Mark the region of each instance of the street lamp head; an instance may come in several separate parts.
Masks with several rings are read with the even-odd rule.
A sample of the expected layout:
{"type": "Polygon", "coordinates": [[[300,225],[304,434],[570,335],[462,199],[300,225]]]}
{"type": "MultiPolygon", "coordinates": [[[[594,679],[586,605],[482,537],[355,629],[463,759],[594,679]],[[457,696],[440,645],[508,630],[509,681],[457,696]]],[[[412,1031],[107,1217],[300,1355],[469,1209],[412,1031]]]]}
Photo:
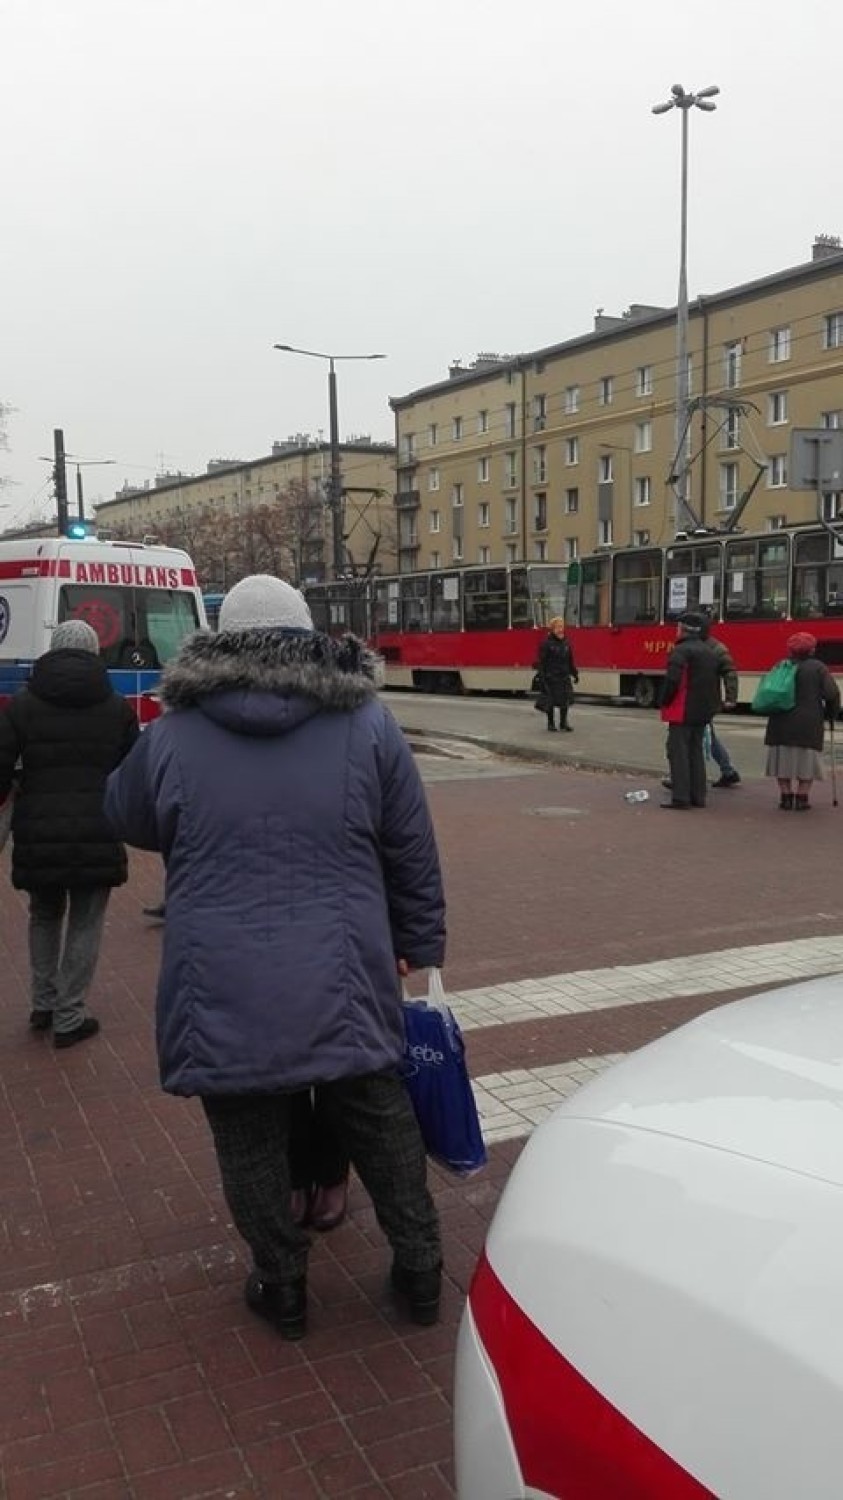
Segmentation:
{"type": "Polygon", "coordinates": [[[651,112],[656,115],[661,115],[668,112],[674,108],[674,101],[670,100],[653,106],[651,112]]]}
{"type": "Polygon", "coordinates": [[[707,112],[712,112],[716,110],[716,103],[712,100],[698,97],[695,102],[697,107],[701,110],[707,112]]]}
{"type": "Polygon", "coordinates": [[[677,99],[682,99],[685,95],[685,91],[682,85],[674,84],[671,87],[670,93],[677,99]]]}
{"type": "Polygon", "coordinates": [[[720,91],[719,86],[713,85],[705,88],[697,92],[697,99],[703,99],[710,98],[719,95],[720,91]]]}

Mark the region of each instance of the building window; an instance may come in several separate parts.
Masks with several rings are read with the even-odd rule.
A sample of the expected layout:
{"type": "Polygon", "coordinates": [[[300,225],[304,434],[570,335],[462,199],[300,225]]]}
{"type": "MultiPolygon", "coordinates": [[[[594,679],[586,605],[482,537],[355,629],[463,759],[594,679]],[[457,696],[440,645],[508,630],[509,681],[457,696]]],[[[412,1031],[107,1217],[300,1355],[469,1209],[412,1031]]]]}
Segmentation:
{"type": "Polygon", "coordinates": [[[533,482],[540,484],[545,483],[547,479],[546,448],[543,446],[533,449],[533,482]]]}
{"type": "Polygon", "coordinates": [[[430,511],[429,520],[429,529],[431,534],[439,533],[441,528],[441,513],[437,508],[430,511]]]}
{"type": "Polygon", "coordinates": [[[506,534],[513,535],[517,532],[517,501],[513,498],[507,498],[504,503],[504,529],[506,534]]]}
{"type": "Polygon", "coordinates": [[[463,561],[463,538],[454,536],[452,543],[452,557],[454,561],[463,561]]]}
{"type": "Polygon", "coordinates": [[[614,393],[614,377],[610,376],[605,376],[600,378],[598,385],[598,401],[601,406],[612,404],[614,393]]]}
{"type": "Polygon", "coordinates": [[[478,528],[487,528],[490,524],[490,506],[489,502],[480,502],[478,505],[478,528]]]}
{"type": "Polygon", "coordinates": [[[514,563],[517,558],[517,545],[512,543],[507,543],[504,548],[505,556],[505,562],[509,564],[514,563]]]}
{"type": "Polygon", "coordinates": [[[769,516],[766,521],[766,530],[769,532],[780,530],[785,528],[787,523],[786,515],[782,514],[778,514],[769,516]]]}
{"type": "Polygon", "coordinates": [[[601,484],[613,483],[613,454],[608,453],[599,455],[598,464],[598,482],[601,484]]]}
{"type": "Polygon", "coordinates": [[[505,454],[505,465],[504,488],[514,488],[517,484],[517,453],[513,451],[505,454]]]}
{"type": "Polygon", "coordinates": [[[637,368],[636,373],[636,394],[638,397],[649,396],[653,394],[653,367],[650,365],[644,365],[637,368]]]}
{"type": "Polygon", "coordinates": [[[741,377],[742,341],[734,341],[724,345],[724,367],[723,384],[726,389],[735,389],[741,384],[741,377]]]}
{"type": "Polygon", "coordinates": [[[791,352],[791,331],[789,326],[782,326],[771,330],[769,344],[769,362],[776,363],[788,360],[791,352]]]}
{"type": "Polygon", "coordinates": [[[565,497],[564,508],[566,514],[577,514],[579,510],[579,491],[577,487],[573,487],[565,489],[565,497]]]}
{"type": "Polygon", "coordinates": [[[598,520],[598,545],[612,545],[613,537],[613,531],[611,519],[598,520]]]}
{"type": "Polygon", "coordinates": [[[571,437],[566,439],[564,449],[566,466],[576,466],[579,462],[579,437],[571,437]]]}
{"type": "Polygon", "coordinates": [[[533,432],[543,431],[546,427],[547,413],[547,398],[545,394],[540,394],[533,397],[532,407],[533,419],[533,432]]]}
{"type": "Polygon", "coordinates": [[[478,460],[477,477],[479,483],[488,483],[490,476],[490,461],[488,457],[482,457],[478,460]]]}
{"type": "Polygon", "coordinates": [[[827,411],[821,413],[821,426],[827,430],[835,430],[843,427],[843,413],[839,410],[827,411]]]}
{"type": "Polygon", "coordinates": [[[636,506],[645,506],[651,504],[651,480],[650,476],[639,476],[635,478],[634,487],[634,502],[636,506]]]}
{"type": "Polygon", "coordinates": [[[478,414],[478,433],[482,434],[489,432],[489,415],[488,410],[481,410],[478,414]]]}
{"type": "Polygon", "coordinates": [[[828,349],[837,349],[843,345],[843,312],[838,311],[824,317],[823,334],[823,348],[828,349]]]}
{"type": "Polygon", "coordinates": [[[633,545],[637,547],[647,547],[650,543],[650,531],[645,529],[635,530],[633,534],[633,545]]]}
{"type": "Polygon", "coordinates": [[[415,446],[415,434],[409,433],[404,436],[401,441],[401,448],[402,458],[406,461],[412,460],[414,456],[415,446]]]}
{"type": "Polygon", "coordinates": [[[433,447],[437,446],[438,440],[438,424],[432,422],[428,427],[428,440],[429,446],[433,447]]]}
{"type": "Polygon", "coordinates": [[[455,416],[452,421],[452,437],[454,441],[458,441],[462,439],[463,435],[463,418],[460,416],[455,416]]]}
{"type": "Polygon", "coordinates": [[[478,563],[487,565],[491,563],[491,548],[487,545],[483,545],[478,548],[478,563]]]}
{"type": "Polygon", "coordinates": [[[634,434],[634,451],[637,453],[644,453],[652,450],[652,423],[648,421],[636,423],[634,434]]]}
{"type": "Polygon", "coordinates": [[[720,464],[720,497],[721,509],[730,510],[734,508],[737,502],[739,481],[739,465],[735,462],[725,462],[720,464]]]}
{"type": "Polygon", "coordinates": [[[564,540],[564,560],[569,562],[574,560],[579,556],[578,537],[569,537],[564,540]]]}
{"type": "Polygon", "coordinates": [[[439,491],[440,486],[440,474],[438,468],[434,467],[429,470],[428,477],[428,491],[433,492],[439,491]]]}
{"type": "Polygon", "coordinates": [[[462,507],[464,502],[464,485],[460,483],[452,485],[451,495],[452,507],[457,508],[462,507]]]}
{"type": "Polygon", "coordinates": [[[573,414],[579,411],[580,397],[580,387],[577,385],[571,385],[564,390],[564,410],[565,414],[573,414]]]}
{"type": "Polygon", "coordinates": [[[430,562],[431,568],[438,569],[441,565],[441,553],[437,550],[431,551],[430,562]]]}
{"type": "Polygon", "coordinates": [[[767,488],[773,488],[785,487],[787,483],[787,464],[786,455],[773,455],[770,459],[767,471],[767,488]]]}
{"type": "Polygon", "coordinates": [[[537,540],[534,544],[534,558],[538,561],[547,561],[548,544],[546,540],[537,540]]]}
{"type": "Polygon", "coordinates": [[[505,430],[504,434],[507,439],[513,439],[516,435],[516,407],[515,403],[507,403],[505,410],[505,430]]]}
{"type": "Polygon", "coordinates": [[[788,422],[788,396],[786,391],[772,392],[768,397],[768,425],[780,425],[788,422]]]}
{"type": "Polygon", "coordinates": [[[547,529],[547,498],[546,493],[542,492],[534,495],[534,531],[543,531],[547,529]]]}
{"type": "Polygon", "coordinates": [[[737,408],[729,407],[721,431],[721,447],[727,449],[735,449],[740,447],[740,414],[737,408]]]}

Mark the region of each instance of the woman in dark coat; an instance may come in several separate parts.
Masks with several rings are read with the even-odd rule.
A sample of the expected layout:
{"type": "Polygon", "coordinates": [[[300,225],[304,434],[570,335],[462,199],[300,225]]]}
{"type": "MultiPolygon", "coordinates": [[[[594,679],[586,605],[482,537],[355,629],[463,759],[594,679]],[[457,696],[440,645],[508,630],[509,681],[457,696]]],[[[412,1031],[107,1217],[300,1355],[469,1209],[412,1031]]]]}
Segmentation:
{"type": "Polygon", "coordinates": [[[840,692],[834,679],[824,664],[815,657],[817,639],[807,632],[798,632],[788,639],[787,646],[789,658],[797,664],[795,680],[795,703],[792,709],[769,715],[764,743],[768,746],[766,776],[777,778],[780,791],[780,809],[802,811],[810,809],[810,792],[813,781],[823,777],[821,754],[823,748],[825,719],[834,720],[840,708],[840,692]]]}
{"type": "Polygon", "coordinates": [[[545,702],[549,731],[555,732],[554,709],[559,708],[559,729],[569,731],[573,728],[568,722],[568,712],[573,696],[573,684],[579,680],[571,647],[565,635],[565,623],[561,617],[554,617],[549,623],[549,634],[540,649],[537,667],[541,680],[541,695],[545,702]]]}
{"type": "Polygon", "coordinates": [[[138,738],[137,718],[127,701],[113,692],[93,628],[83,620],[67,620],[53,630],[50,650],[36,661],[29,682],[0,716],[0,802],[9,796],[15,778],[19,783],[12,816],[12,883],[30,896],[29,944],[32,979],[31,1029],[43,1033],[53,1027],[55,1047],[65,1048],[96,1034],[99,1023],[86,1013],[86,997],[94,975],[110,890],[128,879],[126,851],[113,834],[103,811],[106,780],[138,738]]]}

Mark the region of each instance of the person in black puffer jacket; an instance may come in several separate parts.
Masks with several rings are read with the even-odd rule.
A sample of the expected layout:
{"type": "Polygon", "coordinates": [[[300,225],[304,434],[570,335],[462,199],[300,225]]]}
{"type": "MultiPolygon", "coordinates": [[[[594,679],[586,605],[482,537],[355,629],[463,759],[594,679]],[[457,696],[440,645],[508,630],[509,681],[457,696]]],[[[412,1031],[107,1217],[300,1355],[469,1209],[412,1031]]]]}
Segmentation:
{"type": "Polygon", "coordinates": [[[541,681],[541,697],[544,701],[548,723],[548,731],[555,732],[554,709],[559,708],[559,730],[571,731],[568,715],[573,696],[573,684],[579,680],[571,646],[565,635],[565,621],[560,617],[555,617],[549,621],[549,634],[540,647],[537,668],[541,681]]]}
{"type": "Polygon", "coordinates": [[[94,629],[82,620],[69,620],[54,628],[49,651],[37,659],[29,682],[0,715],[0,802],[5,801],[17,784],[12,820],[12,884],[30,894],[29,938],[32,984],[31,1029],[43,1032],[54,1026],[54,1046],[64,1049],[98,1032],[98,1022],[86,1013],[86,998],[95,970],[110,889],[127,880],[127,856],[104,817],[103,804],[107,777],[128,752],[140,733],[132,706],[112,690],[94,629]],[[65,912],[68,924],[62,943],[65,912]]]}
{"type": "Polygon", "coordinates": [[[668,659],[663,687],[661,717],[668,725],[667,755],[670,767],[671,800],[660,806],[680,810],[705,806],[707,786],[703,745],[705,729],[721,707],[720,670],[718,659],[703,638],[707,622],[700,615],[688,612],[678,620],[677,642],[668,659]]]}

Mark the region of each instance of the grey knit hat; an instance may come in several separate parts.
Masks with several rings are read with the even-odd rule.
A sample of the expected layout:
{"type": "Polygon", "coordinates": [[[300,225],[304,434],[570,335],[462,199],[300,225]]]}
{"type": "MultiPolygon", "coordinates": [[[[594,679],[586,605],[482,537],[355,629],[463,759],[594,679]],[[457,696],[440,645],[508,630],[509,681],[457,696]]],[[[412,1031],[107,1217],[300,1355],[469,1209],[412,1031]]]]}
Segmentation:
{"type": "Polygon", "coordinates": [[[254,629],[265,630],[290,630],[300,632],[313,632],[314,626],[308,607],[301,593],[286,582],[270,575],[258,574],[247,577],[234,586],[224,599],[219,613],[219,631],[224,632],[241,632],[254,629]]]}
{"type": "Polygon", "coordinates": [[[90,624],[80,619],[68,619],[55,627],[51,633],[50,650],[67,650],[86,651],[95,655],[99,654],[99,640],[96,632],[90,624]]]}

